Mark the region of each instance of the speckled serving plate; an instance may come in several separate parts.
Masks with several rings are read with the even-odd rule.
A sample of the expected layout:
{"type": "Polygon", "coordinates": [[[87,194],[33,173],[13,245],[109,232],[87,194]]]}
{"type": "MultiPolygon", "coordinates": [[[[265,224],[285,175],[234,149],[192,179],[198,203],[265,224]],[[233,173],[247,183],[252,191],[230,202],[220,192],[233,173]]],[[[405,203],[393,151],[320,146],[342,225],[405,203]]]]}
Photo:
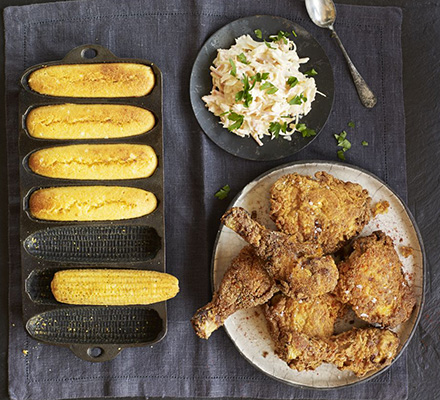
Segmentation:
{"type": "MultiPolygon", "coordinates": [[[[361,232],[361,236],[366,236],[379,229],[383,231],[392,238],[403,265],[405,274],[416,296],[416,306],[409,320],[394,329],[400,339],[398,354],[394,361],[401,355],[411,338],[419,320],[424,300],[425,264],[425,256],[422,240],[414,219],[407,207],[399,197],[388,185],[367,171],[356,167],[334,162],[313,161],[289,163],[271,170],[252,181],[238,194],[229,207],[240,206],[251,212],[256,211],[256,220],[274,230],[275,226],[269,217],[269,192],[272,185],[282,175],[295,172],[306,175],[312,175],[318,171],[325,171],[342,180],[358,183],[368,190],[372,199],[372,204],[382,200],[388,201],[390,205],[388,212],[375,217],[361,232]],[[401,246],[409,246],[414,250],[412,256],[404,258],[397,249],[401,246]]],[[[266,322],[260,307],[238,311],[226,320],[225,329],[240,353],[255,367],[273,378],[288,384],[317,389],[338,388],[364,382],[385,371],[389,366],[368,374],[363,377],[358,377],[349,371],[340,371],[332,364],[323,364],[314,371],[298,372],[289,368],[286,363],[275,355],[273,343],[266,326],[266,322]]],[[[225,272],[231,261],[245,245],[245,241],[227,227],[220,226],[213,254],[212,262],[213,286],[217,289],[225,272]]],[[[354,314],[336,324],[335,330],[339,332],[354,326],[365,326],[364,322],[357,320],[353,324],[354,314]]]]}

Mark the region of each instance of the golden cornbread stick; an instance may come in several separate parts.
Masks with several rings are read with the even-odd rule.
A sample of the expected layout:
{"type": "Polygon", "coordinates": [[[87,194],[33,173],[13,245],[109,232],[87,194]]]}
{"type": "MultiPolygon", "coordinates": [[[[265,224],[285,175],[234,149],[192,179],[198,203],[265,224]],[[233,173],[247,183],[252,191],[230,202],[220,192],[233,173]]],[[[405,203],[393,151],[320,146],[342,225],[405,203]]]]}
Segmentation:
{"type": "Polygon", "coordinates": [[[29,198],[29,211],[31,215],[37,219],[59,221],[87,221],[110,220],[120,220],[140,217],[148,214],[155,210],[157,203],[157,199],[153,193],[141,189],[130,187],[108,186],[70,186],[68,187],[61,187],[45,188],[34,191],[29,198]]]}
{"type": "Polygon", "coordinates": [[[54,178],[85,180],[95,180],[132,179],[145,178],[151,176],[157,167],[157,157],[152,147],[146,145],[126,144],[110,144],[98,145],[86,144],[79,145],[62,146],[42,149],[35,152],[30,155],[28,164],[30,169],[37,174],[54,178]]]}
{"type": "Polygon", "coordinates": [[[28,82],[30,88],[38,93],[53,96],[78,97],[92,98],[101,97],[138,97],[146,95],[151,92],[155,84],[155,77],[151,67],[142,64],[126,63],[97,63],[93,64],[88,64],[54,65],[41,68],[31,73],[28,82]]]}
{"type": "Polygon", "coordinates": [[[179,291],[178,279],[172,275],[160,272],[140,270],[94,269],[72,269],[56,272],[51,283],[51,290],[56,300],[63,303],[82,305],[145,305],[160,302],[175,297],[179,291]]]}
{"type": "Polygon", "coordinates": [[[99,139],[116,138],[134,136],[147,132],[153,128],[155,124],[155,117],[150,111],[136,106],[113,104],[71,104],[63,104],[43,106],[34,108],[28,113],[26,120],[26,128],[30,136],[43,139],[53,139],[57,140],[68,139],[99,139]]]}

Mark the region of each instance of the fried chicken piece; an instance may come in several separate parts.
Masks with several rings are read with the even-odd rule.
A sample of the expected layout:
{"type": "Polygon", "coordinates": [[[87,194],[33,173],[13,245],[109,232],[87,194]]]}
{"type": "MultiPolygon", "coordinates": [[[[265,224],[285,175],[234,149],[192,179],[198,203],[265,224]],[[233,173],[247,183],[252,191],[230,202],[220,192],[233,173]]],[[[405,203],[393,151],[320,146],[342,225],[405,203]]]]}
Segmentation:
{"type": "Polygon", "coordinates": [[[303,333],[311,337],[322,338],[328,338],[333,335],[334,325],[337,318],[342,315],[345,307],[334,295],[328,293],[321,296],[308,300],[299,300],[288,297],[282,294],[276,294],[265,306],[265,314],[270,330],[275,338],[280,335],[280,331],[293,330],[300,333],[303,333]]]}
{"type": "Polygon", "coordinates": [[[329,340],[314,338],[302,333],[291,330],[290,331],[282,332],[275,342],[276,346],[276,353],[281,359],[287,363],[289,367],[300,372],[306,370],[314,370],[327,360],[332,358],[333,348],[329,340]]]}
{"type": "Polygon", "coordinates": [[[367,191],[358,184],[342,181],[321,170],[315,174],[315,179],[295,173],[282,176],[273,184],[270,194],[271,207],[270,214],[279,229],[285,233],[292,235],[300,242],[314,242],[321,245],[325,254],[330,254],[341,248],[349,239],[359,234],[371,218],[370,199],[367,191]]]}
{"type": "Polygon", "coordinates": [[[395,333],[389,330],[370,327],[371,328],[361,329],[354,328],[348,331],[332,337],[330,346],[333,347],[333,354],[326,361],[335,364],[341,370],[348,370],[352,371],[358,376],[362,376],[371,371],[383,368],[385,366],[390,364],[397,354],[399,343],[399,338],[395,333]]]}
{"type": "Polygon", "coordinates": [[[222,326],[225,320],[237,310],[250,308],[264,303],[268,301],[278,289],[274,281],[265,270],[264,265],[264,261],[257,256],[255,250],[250,246],[246,246],[241,250],[239,254],[232,262],[225,274],[218,290],[214,293],[212,301],[197,311],[191,320],[194,329],[197,335],[202,338],[208,339],[212,332],[222,326]]]}
{"type": "Polygon", "coordinates": [[[333,333],[335,321],[345,308],[343,304],[338,301],[335,296],[328,294],[305,301],[293,299],[277,293],[266,305],[264,310],[268,328],[275,345],[276,354],[292,368],[299,371],[315,369],[325,360],[329,358],[332,347],[325,341],[318,340],[329,338],[333,333]]]}
{"type": "Polygon", "coordinates": [[[242,208],[235,207],[225,213],[222,218],[223,224],[233,230],[254,247],[258,256],[267,261],[264,266],[268,272],[275,280],[281,291],[288,296],[303,299],[319,296],[331,291],[335,288],[338,278],[338,270],[331,256],[321,257],[322,251],[316,244],[302,243],[296,243],[295,238],[280,232],[270,231],[251,218],[250,214],[242,208]]]}
{"type": "Polygon", "coordinates": [[[402,270],[402,264],[394,247],[392,239],[380,231],[376,231],[372,235],[356,239],[353,243],[353,251],[350,256],[338,265],[340,278],[335,292],[341,301],[350,304],[358,317],[370,323],[379,324],[384,327],[394,327],[406,321],[410,316],[415,304],[415,296],[405,280],[402,270]]]}

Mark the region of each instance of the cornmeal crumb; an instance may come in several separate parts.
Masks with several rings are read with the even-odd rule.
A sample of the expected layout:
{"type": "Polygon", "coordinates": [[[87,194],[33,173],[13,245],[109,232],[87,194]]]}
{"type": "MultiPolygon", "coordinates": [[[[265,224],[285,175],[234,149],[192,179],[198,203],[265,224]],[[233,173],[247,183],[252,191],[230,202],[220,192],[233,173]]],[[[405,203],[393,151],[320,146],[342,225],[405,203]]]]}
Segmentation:
{"type": "Polygon", "coordinates": [[[390,205],[388,201],[384,200],[375,204],[372,211],[373,212],[373,216],[375,217],[380,214],[384,214],[388,213],[389,207],[390,205]]]}

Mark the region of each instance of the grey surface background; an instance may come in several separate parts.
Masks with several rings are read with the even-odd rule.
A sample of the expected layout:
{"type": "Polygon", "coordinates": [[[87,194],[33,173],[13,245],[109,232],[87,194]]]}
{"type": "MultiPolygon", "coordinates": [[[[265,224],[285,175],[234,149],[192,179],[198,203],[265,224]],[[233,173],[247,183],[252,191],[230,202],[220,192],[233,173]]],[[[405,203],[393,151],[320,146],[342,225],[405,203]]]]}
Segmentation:
{"type": "MultiPolygon", "coordinates": [[[[439,47],[438,40],[440,31],[435,23],[440,15],[439,4],[425,1],[412,2],[408,1],[364,1],[351,3],[377,5],[395,5],[403,7],[404,19],[402,39],[403,45],[405,109],[406,114],[407,164],[409,204],[420,226],[427,250],[429,269],[427,292],[427,301],[424,314],[417,334],[410,346],[408,354],[410,375],[409,379],[410,399],[434,399],[439,397],[439,383],[437,379],[439,360],[435,347],[439,340],[439,313],[436,309],[436,299],[439,295],[438,284],[438,276],[435,272],[440,254],[437,245],[440,236],[437,229],[439,213],[436,199],[439,195],[438,178],[438,155],[440,151],[440,138],[436,128],[440,118],[436,101],[438,97],[439,82],[437,73],[439,47]]],[[[4,373],[1,380],[4,397],[6,398],[6,350],[7,280],[2,278],[2,330],[2,355],[1,359],[4,373]]],[[[2,232],[4,240],[0,244],[4,262],[2,276],[7,277],[7,266],[6,231],[2,232]]],[[[6,226],[6,182],[2,173],[2,182],[4,189],[1,193],[3,226],[6,226]]],[[[29,3],[22,1],[8,2],[0,1],[3,6],[29,3]]],[[[2,149],[5,149],[5,135],[1,135],[2,149]]],[[[1,159],[5,168],[5,152],[1,159]]]]}

